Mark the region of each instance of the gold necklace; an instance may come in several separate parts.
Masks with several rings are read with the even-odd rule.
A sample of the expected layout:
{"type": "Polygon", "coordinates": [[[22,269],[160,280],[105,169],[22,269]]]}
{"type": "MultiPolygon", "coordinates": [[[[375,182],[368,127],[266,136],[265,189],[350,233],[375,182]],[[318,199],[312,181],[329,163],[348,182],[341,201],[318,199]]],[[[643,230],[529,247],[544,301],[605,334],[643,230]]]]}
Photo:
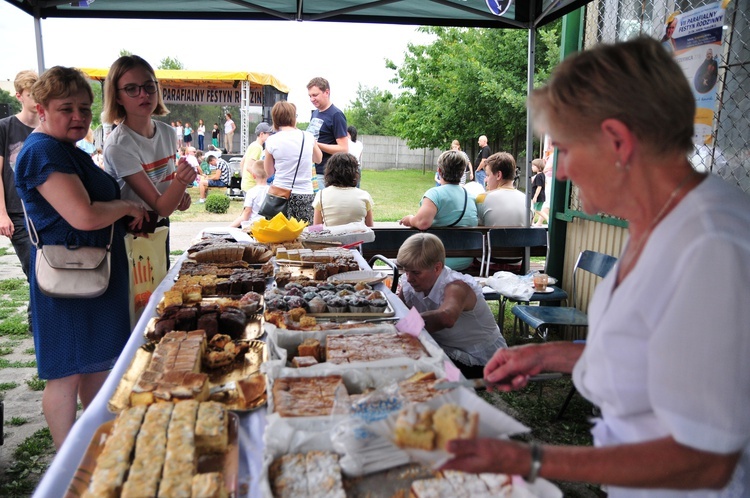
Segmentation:
{"type": "Polygon", "coordinates": [[[690,179],[699,174],[696,170],[692,170],[689,174],[685,176],[675,189],[671,193],[669,197],[660,210],[654,218],[649,226],[642,236],[638,239],[637,243],[631,251],[629,243],[628,245],[628,253],[633,254],[632,258],[639,254],[645,242],[652,231],[667,213],[668,209],[672,207],[674,201],[688,183],[690,179]]]}

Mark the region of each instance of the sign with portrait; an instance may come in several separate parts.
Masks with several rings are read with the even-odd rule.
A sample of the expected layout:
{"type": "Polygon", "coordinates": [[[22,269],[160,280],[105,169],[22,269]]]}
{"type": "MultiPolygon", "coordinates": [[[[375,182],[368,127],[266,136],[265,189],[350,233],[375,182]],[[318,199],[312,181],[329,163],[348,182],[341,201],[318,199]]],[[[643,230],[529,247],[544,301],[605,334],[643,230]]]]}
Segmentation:
{"type": "Polygon", "coordinates": [[[712,140],[712,126],[717,103],[717,85],[719,73],[719,64],[722,48],[722,39],[726,2],[715,2],[684,13],[674,13],[667,18],[662,44],[674,54],[674,58],[682,68],[691,86],[696,102],[695,130],[693,140],[696,145],[710,144],[712,140]]]}

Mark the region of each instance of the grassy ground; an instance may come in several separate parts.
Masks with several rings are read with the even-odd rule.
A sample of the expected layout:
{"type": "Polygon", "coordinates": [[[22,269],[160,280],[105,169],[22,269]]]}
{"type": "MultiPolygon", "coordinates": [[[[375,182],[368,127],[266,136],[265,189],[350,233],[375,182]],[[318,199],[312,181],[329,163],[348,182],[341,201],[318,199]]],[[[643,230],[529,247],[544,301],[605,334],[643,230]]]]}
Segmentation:
{"type": "MultiPolygon", "coordinates": [[[[482,394],[488,401],[506,410],[533,430],[530,434],[521,438],[556,444],[591,445],[591,438],[588,432],[592,407],[577,394],[561,421],[553,420],[571,386],[569,378],[532,385],[522,392],[482,394]]],[[[375,221],[396,221],[407,214],[414,213],[424,192],[434,184],[432,172],[424,175],[419,171],[364,171],[361,187],[370,192],[375,202],[375,221]]],[[[29,347],[25,309],[28,298],[28,286],[23,279],[0,280],[0,370],[33,366],[33,347],[29,347]],[[14,361],[4,359],[12,353],[14,361]]],[[[0,478],[0,496],[29,496],[46,468],[54,452],[49,431],[45,428],[29,436],[13,453],[13,462],[0,478]]],[[[172,222],[189,221],[231,221],[242,211],[242,201],[232,201],[228,213],[220,215],[206,212],[204,205],[197,203],[199,189],[191,188],[193,204],[185,213],[175,213],[171,218],[172,222]]],[[[606,496],[598,487],[565,483],[556,483],[563,489],[565,496],[586,498],[606,496]]],[[[32,377],[21,382],[0,382],[0,396],[13,389],[43,390],[44,382],[32,377]]],[[[504,330],[510,345],[520,342],[509,333],[512,329],[512,317],[509,307],[506,311],[504,330]]],[[[28,422],[24,417],[13,417],[6,421],[6,430],[12,431],[28,422]]],[[[490,302],[493,313],[497,314],[497,302],[490,302]]]]}
{"type": "MultiPolygon", "coordinates": [[[[5,425],[2,429],[7,439],[11,440],[19,438],[17,434],[30,433],[27,427],[33,427],[31,419],[39,420],[41,407],[28,411],[22,416],[11,416],[7,414],[18,412],[7,404],[32,397],[30,391],[40,391],[44,389],[45,382],[30,372],[36,371],[36,362],[34,358],[33,340],[28,332],[26,309],[29,298],[29,288],[25,279],[14,278],[0,281],[0,376],[4,381],[0,383],[0,397],[5,403],[5,425]],[[8,395],[13,396],[5,401],[8,395]]],[[[0,468],[0,497],[30,496],[52,458],[54,451],[50,432],[46,427],[32,433],[13,448],[8,444],[4,449],[12,454],[3,455],[4,468],[0,468]]]]}

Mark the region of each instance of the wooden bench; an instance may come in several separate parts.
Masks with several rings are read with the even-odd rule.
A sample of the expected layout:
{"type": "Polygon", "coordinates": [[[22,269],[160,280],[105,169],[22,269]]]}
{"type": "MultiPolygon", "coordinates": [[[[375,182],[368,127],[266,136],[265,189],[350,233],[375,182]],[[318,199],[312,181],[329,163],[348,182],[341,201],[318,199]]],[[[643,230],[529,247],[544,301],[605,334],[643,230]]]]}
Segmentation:
{"type": "MultiPolygon", "coordinates": [[[[547,231],[542,228],[475,226],[471,227],[431,228],[424,231],[439,236],[446,249],[446,257],[474,257],[480,260],[480,270],[468,269],[461,272],[483,276],[489,275],[490,258],[514,258],[522,261],[519,273],[524,274],[528,272],[528,260],[525,256],[528,247],[530,256],[547,256],[547,231]]],[[[361,245],[363,257],[372,265],[376,260],[383,262],[394,270],[394,290],[399,272],[393,263],[401,246],[405,240],[419,231],[411,228],[377,227],[372,229],[375,233],[375,241],[361,245]]]]}

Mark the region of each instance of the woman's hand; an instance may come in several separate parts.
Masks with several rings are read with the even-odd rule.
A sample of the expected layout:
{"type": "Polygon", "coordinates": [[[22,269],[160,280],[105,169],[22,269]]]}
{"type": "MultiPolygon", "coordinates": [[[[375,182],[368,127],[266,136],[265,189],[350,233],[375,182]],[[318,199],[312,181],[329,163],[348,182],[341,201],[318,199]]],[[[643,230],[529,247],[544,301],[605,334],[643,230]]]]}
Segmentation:
{"type": "Polygon", "coordinates": [[[542,356],[539,345],[532,344],[516,347],[499,349],[484,367],[484,379],[491,382],[503,381],[501,384],[492,388],[505,392],[522,388],[527,385],[529,376],[540,373],[543,369],[542,356]]]}
{"type": "Polygon", "coordinates": [[[191,197],[189,193],[185,192],[181,201],[177,208],[180,211],[184,211],[188,209],[191,205],[191,197]]]}
{"type": "Polygon", "coordinates": [[[122,202],[126,203],[129,209],[127,215],[132,217],[133,219],[128,225],[130,231],[135,232],[141,228],[144,219],[147,215],[147,210],[141,203],[133,201],[127,200],[123,200],[122,202]]]}
{"type": "Polygon", "coordinates": [[[404,217],[399,221],[400,226],[401,225],[405,225],[403,226],[411,227],[412,225],[411,223],[414,216],[412,215],[408,215],[404,217]]]}
{"type": "Polygon", "coordinates": [[[456,439],[448,442],[448,451],[453,454],[453,458],[444,463],[440,469],[449,469],[472,473],[482,473],[486,472],[525,476],[529,474],[531,467],[531,454],[528,445],[510,441],[485,438],[479,439],[456,439]]]}
{"type": "Polygon", "coordinates": [[[186,187],[190,185],[196,180],[197,174],[195,168],[188,163],[186,158],[182,157],[178,163],[174,179],[186,187]]]}

